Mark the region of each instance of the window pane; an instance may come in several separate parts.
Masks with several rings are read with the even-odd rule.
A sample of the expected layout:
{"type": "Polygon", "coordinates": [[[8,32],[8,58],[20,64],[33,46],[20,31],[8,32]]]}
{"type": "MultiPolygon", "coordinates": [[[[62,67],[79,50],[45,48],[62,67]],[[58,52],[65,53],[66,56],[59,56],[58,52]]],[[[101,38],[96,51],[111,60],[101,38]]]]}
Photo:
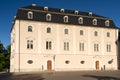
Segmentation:
{"type": "Polygon", "coordinates": [[[68,29],[64,29],[64,33],[67,34],[68,34],[68,29]]]}
{"type": "Polygon", "coordinates": [[[28,32],[32,32],[32,26],[28,26],[28,32]]]}

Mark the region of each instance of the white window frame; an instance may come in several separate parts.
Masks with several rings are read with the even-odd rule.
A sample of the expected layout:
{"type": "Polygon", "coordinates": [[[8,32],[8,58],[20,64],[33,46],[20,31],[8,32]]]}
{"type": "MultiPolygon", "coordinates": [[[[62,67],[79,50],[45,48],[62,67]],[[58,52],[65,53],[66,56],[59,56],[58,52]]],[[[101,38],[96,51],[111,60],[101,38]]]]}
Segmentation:
{"type": "Polygon", "coordinates": [[[33,49],[33,40],[27,40],[27,49],[33,49]]]}
{"type": "Polygon", "coordinates": [[[110,21],[108,20],[105,21],[105,26],[110,26],[110,21]]]}
{"type": "Polygon", "coordinates": [[[64,18],[63,18],[65,23],[68,23],[68,16],[64,16],[64,18]]]}
{"type": "Polygon", "coordinates": [[[97,19],[93,19],[92,23],[93,21],[93,25],[97,25],[97,19]]]}
{"type": "Polygon", "coordinates": [[[31,11],[29,11],[27,15],[28,15],[28,19],[33,19],[33,12],[31,11]]]}
{"type": "Polygon", "coordinates": [[[47,21],[51,21],[51,14],[46,14],[46,19],[47,21]]]}
{"type": "Polygon", "coordinates": [[[81,24],[83,24],[83,18],[81,17],[78,18],[78,23],[81,24]]]}

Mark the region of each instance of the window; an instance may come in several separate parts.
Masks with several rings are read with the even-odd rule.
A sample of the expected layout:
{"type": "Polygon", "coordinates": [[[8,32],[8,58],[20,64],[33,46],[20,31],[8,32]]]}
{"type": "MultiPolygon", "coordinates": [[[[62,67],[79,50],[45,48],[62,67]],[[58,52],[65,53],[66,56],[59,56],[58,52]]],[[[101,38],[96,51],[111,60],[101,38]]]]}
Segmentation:
{"type": "Polygon", "coordinates": [[[76,16],[78,13],[78,11],[76,9],[75,12],[76,16]]]}
{"type": "Polygon", "coordinates": [[[68,29],[64,29],[64,34],[68,34],[68,29]]]}
{"type": "Polygon", "coordinates": [[[29,11],[31,12],[28,12],[28,19],[33,19],[33,12],[29,11]]]}
{"type": "Polygon", "coordinates": [[[51,21],[51,14],[47,14],[46,16],[46,20],[49,21],[51,21]]]}
{"type": "Polygon", "coordinates": [[[78,17],[78,22],[79,24],[83,24],[83,18],[81,16],[79,19],[78,17]]]}
{"type": "Polygon", "coordinates": [[[33,49],[33,40],[27,40],[27,49],[33,49]]]}
{"type": "Polygon", "coordinates": [[[80,35],[84,35],[84,34],[83,30],[80,30],[80,35]]]}
{"type": "Polygon", "coordinates": [[[64,22],[66,22],[67,24],[68,20],[68,16],[64,16],[64,22]]]}
{"type": "Polygon", "coordinates": [[[60,12],[64,13],[64,9],[61,9],[60,12]]]}
{"type": "Polygon", "coordinates": [[[46,41],[46,48],[47,50],[51,50],[52,48],[52,42],[50,41],[46,41]]]}
{"type": "Polygon", "coordinates": [[[111,45],[109,44],[106,45],[106,50],[107,52],[111,52],[111,45]]]}
{"type": "Polygon", "coordinates": [[[94,44],[94,51],[97,52],[99,51],[99,44],[94,44]]]}
{"type": "Polygon", "coordinates": [[[80,51],[84,51],[84,43],[79,43],[79,49],[80,51]]]}
{"type": "Polygon", "coordinates": [[[68,60],[66,60],[65,63],[68,64],[71,62],[68,60]]]}
{"type": "Polygon", "coordinates": [[[64,50],[67,51],[69,50],[69,42],[64,42],[64,50]]]}
{"type": "Polygon", "coordinates": [[[47,5],[46,7],[45,5],[44,10],[47,11],[48,9],[47,5]]]}
{"type": "Polygon", "coordinates": [[[51,33],[51,28],[48,27],[47,29],[47,33],[51,33]]]}
{"type": "Polygon", "coordinates": [[[110,37],[110,32],[107,32],[107,37],[110,37]]]}
{"type": "Polygon", "coordinates": [[[28,64],[32,64],[33,62],[33,60],[28,60],[27,62],[28,64]]]}
{"type": "Polygon", "coordinates": [[[86,62],[83,60],[79,62],[82,64],[84,64],[86,62]]]}
{"type": "Polygon", "coordinates": [[[98,36],[98,32],[96,30],[94,33],[94,36],[98,36]]]}
{"type": "Polygon", "coordinates": [[[32,32],[32,26],[28,26],[28,32],[32,32]]]}
{"type": "Polygon", "coordinates": [[[105,22],[105,26],[109,26],[110,24],[109,20],[106,20],[105,22]]]}
{"type": "Polygon", "coordinates": [[[93,25],[97,25],[97,19],[93,19],[93,25]]]}

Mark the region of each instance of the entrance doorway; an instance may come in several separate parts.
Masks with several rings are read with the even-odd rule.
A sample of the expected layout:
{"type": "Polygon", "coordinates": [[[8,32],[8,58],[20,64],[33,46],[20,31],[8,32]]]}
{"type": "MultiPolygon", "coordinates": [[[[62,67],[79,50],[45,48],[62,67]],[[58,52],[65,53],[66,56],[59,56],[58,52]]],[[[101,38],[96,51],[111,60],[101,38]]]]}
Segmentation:
{"type": "Polygon", "coordinates": [[[53,61],[49,60],[47,62],[47,70],[52,70],[52,62],[53,61]]]}
{"type": "Polygon", "coordinates": [[[99,61],[96,61],[95,64],[97,71],[99,68],[99,61]]]}

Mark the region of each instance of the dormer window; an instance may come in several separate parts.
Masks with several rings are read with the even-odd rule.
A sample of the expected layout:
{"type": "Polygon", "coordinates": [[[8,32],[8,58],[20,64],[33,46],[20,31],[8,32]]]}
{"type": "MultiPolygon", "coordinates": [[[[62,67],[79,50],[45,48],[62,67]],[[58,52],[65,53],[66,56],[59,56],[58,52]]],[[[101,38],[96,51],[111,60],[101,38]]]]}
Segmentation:
{"type": "Polygon", "coordinates": [[[44,10],[47,11],[48,11],[48,7],[44,7],[44,10]]]}
{"type": "Polygon", "coordinates": [[[110,26],[110,24],[109,20],[106,20],[105,22],[105,26],[110,26]]]}
{"type": "Polygon", "coordinates": [[[51,21],[51,14],[47,14],[46,16],[46,20],[49,21],[51,21]]]}
{"type": "Polygon", "coordinates": [[[28,12],[27,16],[28,14],[28,19],[33,19],[33,12],[29,11],[31,12],[28,12]]]}
{"type": "Polygon", "coordinates": [[[92,12],[89,12],[89,16],[92,16],[92,12]]]}
{"type": "Polygon", "coordinates": [[[78,17],[78,22],[79,24],[83,24],[83,18],[81,16],[79,19],[78,17]]]}
{"type": "Polygon", "coordinates": [[[93,25],[97,25],[97,19],[93,19],[92,23],[93,21],[93,25]]]}
{"type": "Polygon", "coordinates": [[[60,12],[63,13],[64,13],[64,9],[61,9],[60,12]]]}
{"type": "Polygon", "coordinates": [[[78,11],[76,9],[75,14],[78,15],[78,11]]]}
{"type": "Polygon", "coordinates": [[[68,20],[68,16],[64,16],[64,22],[66,22],[67,24],[68,20]]]}

